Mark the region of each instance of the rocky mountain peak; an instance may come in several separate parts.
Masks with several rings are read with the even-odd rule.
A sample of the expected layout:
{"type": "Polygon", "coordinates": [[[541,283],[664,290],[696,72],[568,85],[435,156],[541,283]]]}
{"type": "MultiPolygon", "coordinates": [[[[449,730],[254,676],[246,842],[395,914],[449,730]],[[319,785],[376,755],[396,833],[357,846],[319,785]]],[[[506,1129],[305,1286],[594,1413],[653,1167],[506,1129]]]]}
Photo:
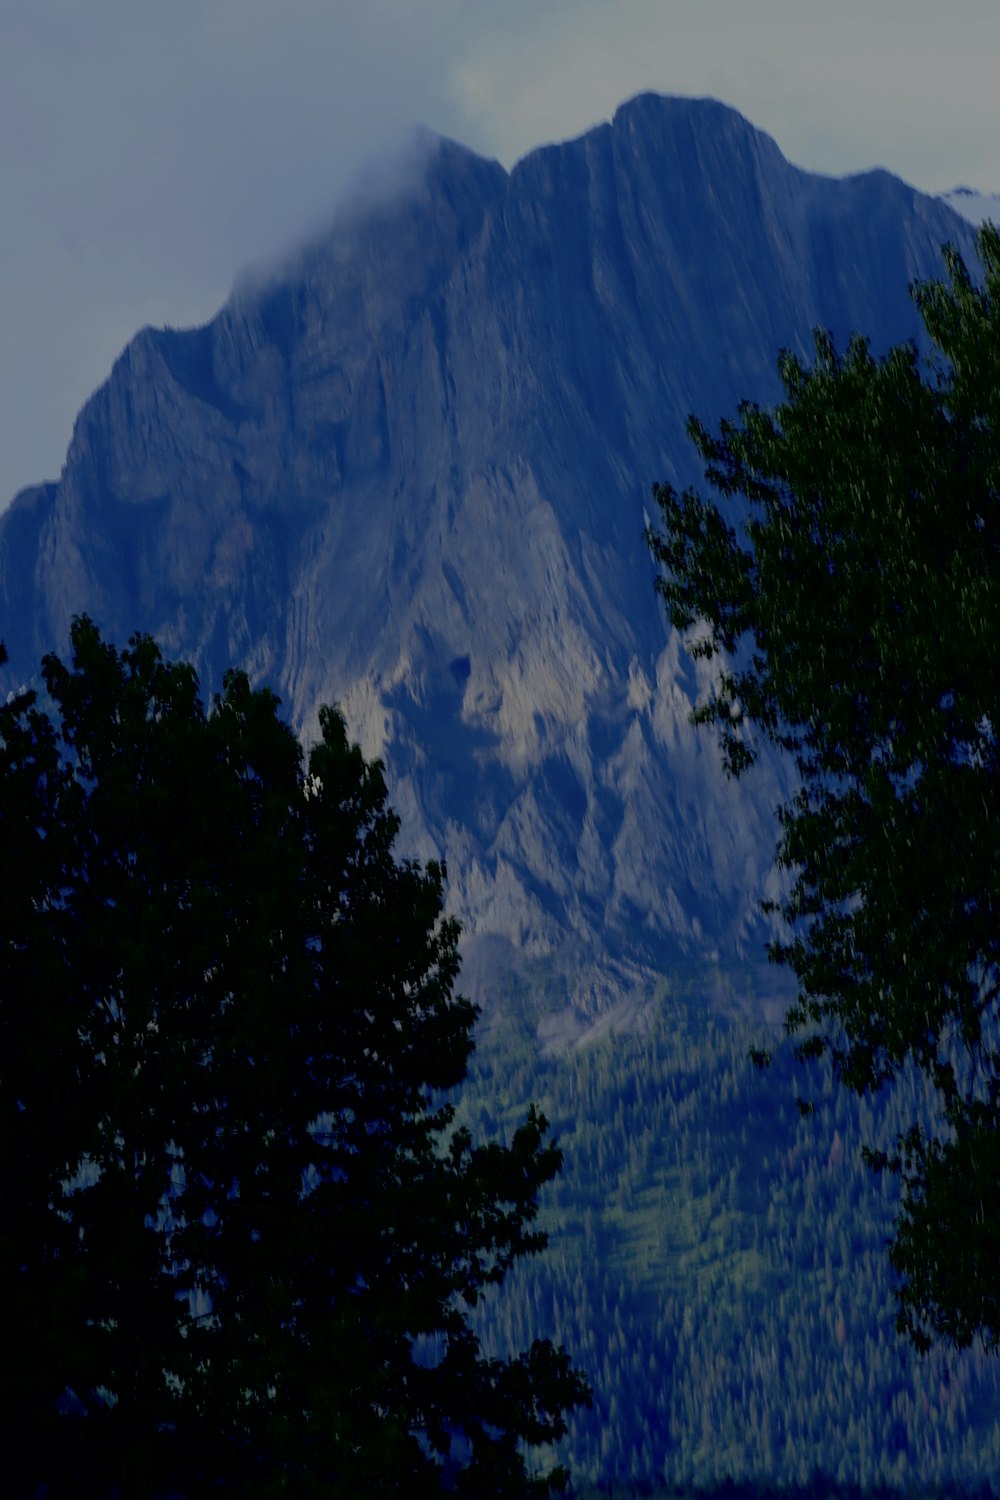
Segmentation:
{"type": "Polygon", "coordinates": [[[869,333],[878,349],[918,331],[907,284],[937,270],[944,239],[971,253],[971,231],[942,206],[882,173],[834,181],[802,172],[735,111],[717,103],[640,95],[580,139],[534,151],[509,172],[451,142],[425,136],[403,171],[342,206],[325,232],[279,269],[241,279],[220,315],[198,330],[142,330],[79,416],[60,483],[24,492],[0,521],[0,595],[14,681],[31,675],[43,650],[64,647],[72,614],[87,609],[113,640],[151,629],[169,652],[194,658],[209,692],[232,663],[276,687],[295,726],[309,734],[321,702],[339,701],[367,753],[383,755],[409,853],[447,858],[452,905],[467,927],[467,981],[486,1000],[525,987],[545,1037],[576,1035],[649,1001],[658,976],[752,989],[764,942],[758,906],[770,879],[776,772],[737,789],[722,778],[714,748],[686,724],[699,683],[656,603],[643,533],[650,484],[696,479],[684,423],[692,410],[711,422],[745,398],[772,399],[779,348],[809,352],[814,326],[869,333]]]}

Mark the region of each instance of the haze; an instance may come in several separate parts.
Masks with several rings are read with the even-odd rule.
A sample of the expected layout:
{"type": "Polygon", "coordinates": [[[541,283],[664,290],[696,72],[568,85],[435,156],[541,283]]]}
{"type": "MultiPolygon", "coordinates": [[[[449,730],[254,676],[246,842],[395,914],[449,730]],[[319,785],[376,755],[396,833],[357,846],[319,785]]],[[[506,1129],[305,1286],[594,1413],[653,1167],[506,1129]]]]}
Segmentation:
{"type": "Polygon", "coordinates": [[[1000,12],[993,0],[957,0],[947,8],[921,0],[842,0],[837,7],[797,0],[509,0],[502,7],[484,0],[176,0],[168,7],[141,0],[37,0],[7,7],[0,30],[0,280],[4,335],[0,348],[0,506],[25,484],[57,477],[76,412],[132,334],[144,323],[190,325],[213,315],[241,267],[272,258],[321,225],[373,156],[386,160],[416,121],[511,165],[525,151],[608,118],[621,100],[643,89],[722,98],[774,135],[787,157],[813,169],[841,174],[881,164],[930,192],[964,182],[985,190],[1000,188],[1000,118],[995,101],[1000,12]]]}

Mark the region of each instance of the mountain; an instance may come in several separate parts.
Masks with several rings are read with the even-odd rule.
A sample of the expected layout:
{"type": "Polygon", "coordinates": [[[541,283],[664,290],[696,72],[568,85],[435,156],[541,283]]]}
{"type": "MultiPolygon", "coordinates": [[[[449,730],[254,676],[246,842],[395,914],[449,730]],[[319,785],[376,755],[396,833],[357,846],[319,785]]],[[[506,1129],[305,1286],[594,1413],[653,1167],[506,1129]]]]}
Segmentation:
{"type": "Polygon", "coordinates": [[[938,196],[944,202],[964,219],[977,226],[990,219],[995,223],[1000,222],[1000,193],[985,193],[964,185],[960,185],[938,196]]]}
{"type": "Polygon", "coordinates": [[[776,982],[761,960],[781,768],[765,767],[739,788],[723,778],[714,745],[686,724],[699,681],[660,613],[643,535],[650,484],[698,480],[684,422],[691,411],[712,423],[743,399],[776,397],[775,357],[783,346],[809,356],[813,327],[868,332],[877,350],[918,333],[907,283],[938,271],[945,240],[973,257],[972,229],[947,208],[880,170],[837,181],[790,166],[772,140],[721,103],[641,95],[580,139],[534,151],[509,172],[449,141],[427,137],[406,181],[340,208],[328,230],[274,275],[243,278],[216,319],[196,330],[142,330],[78,417],[60,481],[22,492],[0,520],[0,600],[14,683],[33,674],[43,650],[65,648],[72,614],[86,610],[120,644],[136,629],[154,631],[168,652],[193,659],[209,692],[232,663],[276,687],[296,728],[309,735],[321,702],[339,701],[366,753],[383,755],[407,853],[447,858],[451,906],[466,926],[464,985],[493,1008],[522,996],[547,1044],[631,1017],[663,976],[765,1004],[776,982]]]}
{"type": "Polygon", "coordinates": [[[995,1364],[977,1351],[919,1358],[897,1338],[885,1243],[898,1202],[893,1182],[862,1167],[860,1144],[891,1144],[917,1104],[910,1095],[857,1099],[815,1075],[805,1080],[782,1047],[765,1079],[745,1059],[760,1029],[733,1012],[776,1000],[756,901],[769,887],[780,768],[770,762],[736,786],[725,781],[712,740],[686,723],[699,681],[659,609],[642,534],[651,483],[700,480],[683,424],[692,410],[711,425],[744,398],[774,400],[779,347],[810,355],[812,327],[868,332],[877,350],[918,333],[908,282],[938,272],[943,241],[974,257],[971,225],[882,171],[838,181],[803,172],[739,115],[717,103],[641,96],[582,139],[534,152],[509,173],[450,142],[425,138],[406,178],[341,208],[326,233],[275,274],[243,277],[219,315],[202,329],[140,332],[78,419],[60,482],[24,491],[0,519],[0,633],[12,655],[5,688],[32,677],[44,649],[65,650],[72,613],[87,609],[118,644],[139,627],[195,662],[210,692],[233,663],[278,689],[297,728],[310,732],[320,702],[339,699],[367,753],[383,753],[408,852],[448,857],[451,902],[468,933],[462,984],[488,1007],[459,1116],[480,1140],[511,1133],[535,1098],[565,1151],[564,1168],[542,1208],[551,1243],[481,1307],[484,1335],[504,1354],[551,1334],[594,1385],[594,1412],[577,1414],[564,1450],[578,1483],[717,1486],[729,1497],[784,1483],[817,1494],[983,1488],[1000,1470],[1000,1397],[995,1364]],[[801,1119],[795,1095],[816,1099],[816,1116],[801,1119]],[[586,1048],[554,1044],[601,1030],[586,1048]]]}

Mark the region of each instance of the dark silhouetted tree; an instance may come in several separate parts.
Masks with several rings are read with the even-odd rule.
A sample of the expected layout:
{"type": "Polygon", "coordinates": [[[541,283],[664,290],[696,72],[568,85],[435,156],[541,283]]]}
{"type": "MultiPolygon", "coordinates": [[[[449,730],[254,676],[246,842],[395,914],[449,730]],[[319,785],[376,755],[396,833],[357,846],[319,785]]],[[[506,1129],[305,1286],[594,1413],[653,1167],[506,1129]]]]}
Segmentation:
{"type": "Polygon", "coordinates": [[[72,665],[45,658],[46,711],[29,691],[0,708],[0,1128],[4,1466],[22,1490],[98,1494],[212,1493],[434,1496],[449,1488],[479,1496],[545,1494],[563,1474],[530,1470],[525,1451],[562,1435],[565,1413],[587,1397],[565,1354],[544,1341],[509,1359],[485,1358],[468,1312],[518,1258],[541,1249],[545,1237],[533,1228],[538,1193],[561,1163],[533,1110],[508,1145],[475,1145],[440,1097],[464,1078],[476,1009],[456,994],[458,925],[442,915],[444,870],[397,860],[382,770],[349,744],[340,715],[325,709],[307,762],[273,695],[232,672],[210,712],[203,707],[192,667],[165,662],[152,638],[138,636],[119,654],[86,618],[74,623],[72,665]]]}
{"type": "Polygon", "coordinates": [[[828,336],[818,334],[811,368],[786,353],[779,363],[785,398],[773,411],[747,404],[714,437],[695,419],[690,429],[717,499],[656,486],[664,529],[648,538],[663,571],[657,583],[675,627],[689,629],[694,655],[721,660],[717,686],[693,718],[718,725],[727,768],[740,775],[765,741],[793,756],[800,787],[780,811],[779,864],[790,872],[790,893],[781,906],[792,936],[773,950],[797,975],[800,995],[787,1020],[804,1054],[829,1053],[840,1079],[859,1092],[888,1083],[908,1064],[919,1068],[936,1103],[876,1164],[901,1172],[904,1196],[890,1257],[902,1277],[898,1323],[922,1347],[933,1338],[1000,1345],[1000,744],[1000,234],[988,225],[978,235],[985,280],[978,285],[954,250],[945,250],[948,278],[912,289],[934,351],[926,364],[909,345],[876,359],[860,337],[839,357],[828,336]]]}

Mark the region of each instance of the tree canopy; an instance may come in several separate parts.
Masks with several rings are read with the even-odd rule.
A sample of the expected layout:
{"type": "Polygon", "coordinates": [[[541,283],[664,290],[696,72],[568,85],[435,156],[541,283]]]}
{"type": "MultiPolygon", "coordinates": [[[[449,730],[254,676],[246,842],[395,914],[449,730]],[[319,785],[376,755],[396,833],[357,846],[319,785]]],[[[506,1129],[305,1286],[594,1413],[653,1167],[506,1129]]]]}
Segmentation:
{"type": "Polygon", "coordinates": [[[191,666],[166,662],[151,637],[137,636],[119,653],[83,618],[73,624],[71,665],[49,655],[42,665],[48,707],[25,691],[0,708],[0,1281],[2,1299],[4,1467],[24,1489],[95,1494],[215,1493],[431,1496],[452,1489],[481,1496],[543,1494],[565,1481],[559,1468],[530,1467],[526,1451],[564,1433],[564,1413],[588,1398],[565,1353],[544,1340],[507,1359],[485,1357],[470,1312],[516,1261],[545,1244],[534,1224],[538,1192],[561,1165],[543,1118],[532,1109],[509,1143],[475,1144],[440,1095],[464,1079],[476,1009],[456,994],[458,925],[442,915],[444,868],[397,860],[382,770],[349,744],[341,716],[326,708],[309,758],[278,714],[278,699],[233,672],[207,711],[191,666]]]}
{"type": "Polygon", "coordinates": [[[840,1079],[859,1092],[889,1084],[906,1068],[918,1068],[929,1093],[927,1113],[900,1134],[895,1152],[872,1154],[872,1164],[900,1172],[904,1195],[889,1254],[900,1277],[898,1325],[922,1348],[935,1339],[1000,1347],[1000,615],[1000,233],[986,225],[977,238],[984,275],[976,280],[953,248],[944,248],[947,276],[911,289],[931,345],[928,359],[906,344],[877,359],[860,336],[842,354],[819,332],[812,366],[785,352],[778,363],[785,398],[771,410],[747,402],[712,435],[694,418],[689,426],[714,496],[657,485],[663,528],[647,537],[662,571],[656,582],[674,626],[686,631],[693,655],[716,660],[716,685],[692,717],[717,727],[727,770],[739,776],[767,742],[793,757],[798,788],[781,809],[777,861],[788,873],[788,896],[779,903],[790,937],[773,945],[772,956],[794,970],[800,993],[786,1020],[803,1055],[828,1054],[840,1079]]]}

